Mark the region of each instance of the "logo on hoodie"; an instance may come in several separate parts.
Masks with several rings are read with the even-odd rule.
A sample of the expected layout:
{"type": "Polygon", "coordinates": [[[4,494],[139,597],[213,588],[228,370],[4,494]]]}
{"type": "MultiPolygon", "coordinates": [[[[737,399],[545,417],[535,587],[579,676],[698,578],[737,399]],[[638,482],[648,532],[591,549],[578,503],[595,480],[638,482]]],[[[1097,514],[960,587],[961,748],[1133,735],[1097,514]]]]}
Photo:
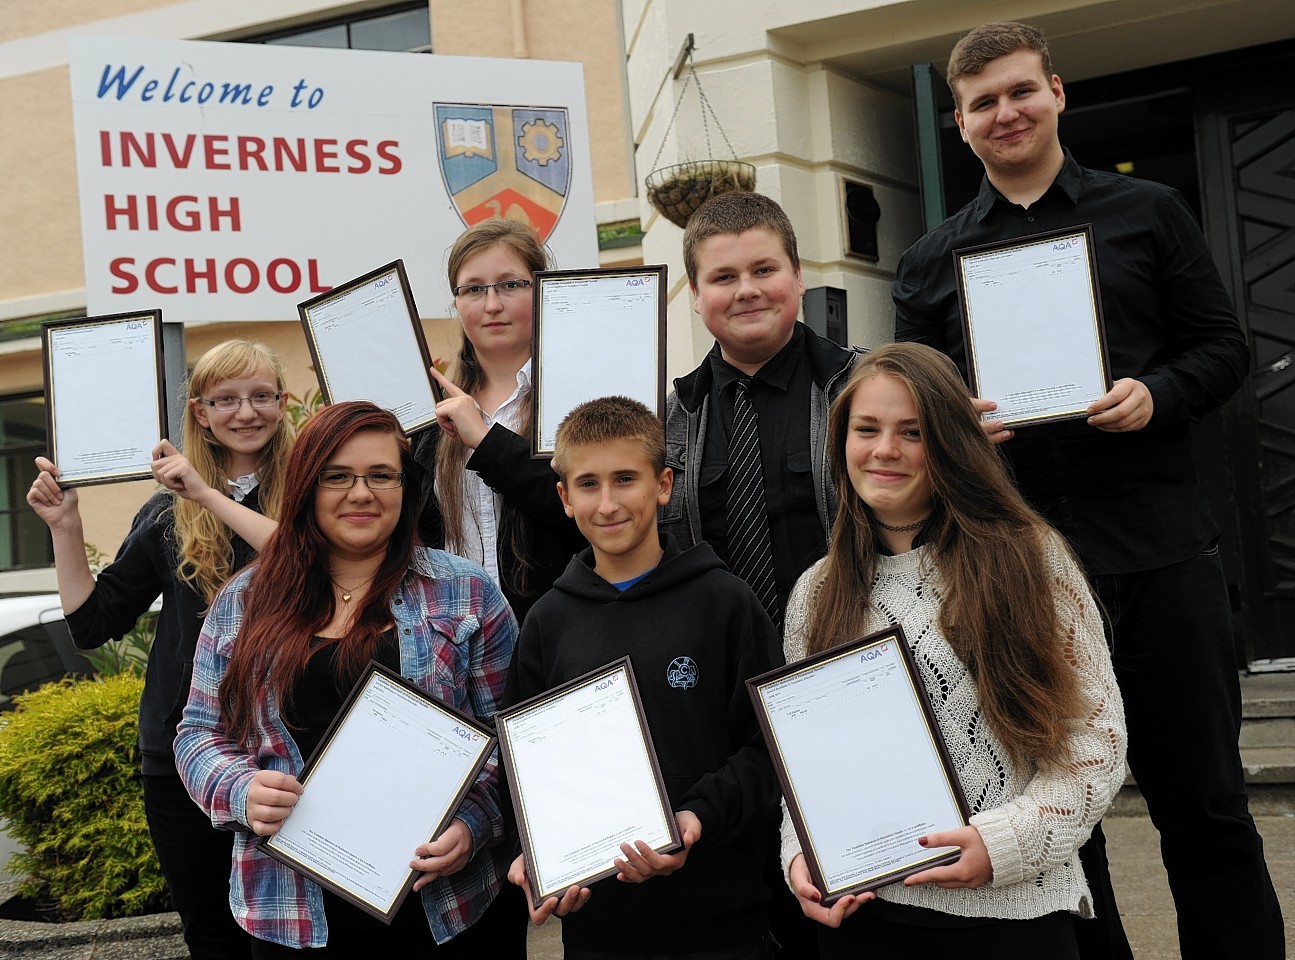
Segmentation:
{"type": "Polygon", "coordinates": [[[691,657],[683,656],[672,660],[667,671],[667,682],[671,687],[681,689],[689,689],[697,685],[698,677],[698,667],[691,657]]]}

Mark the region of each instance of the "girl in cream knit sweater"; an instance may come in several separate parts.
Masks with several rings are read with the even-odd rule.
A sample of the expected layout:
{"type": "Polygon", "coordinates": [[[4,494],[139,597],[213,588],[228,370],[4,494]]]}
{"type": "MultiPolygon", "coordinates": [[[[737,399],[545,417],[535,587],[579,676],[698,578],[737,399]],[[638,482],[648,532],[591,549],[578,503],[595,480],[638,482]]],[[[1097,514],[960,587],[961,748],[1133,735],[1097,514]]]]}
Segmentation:
{"type": "MultiPolygon", "coordinates": [[[[789,601],[785,647],[788,662],[893,624],[902,626],[972,814],[969,826],[926,837],[928,847],[959,846],[961,860],[825,907],[811,882],[795,832],[784,816],[782,862],[805,913],[821,922],[820,945],[824,958],[881,955],[884,946],[966,949],[976,943],[995,957],[1077,957],[1071,916],[1092,917],[1092,905],[1076,851],[1100,819],[1124,779],[1124,716],[1097,608],[1080,569],[1064,543],[1017,495],[981,428],[955,369],[946,357],[918,344],[891,344],[863,358],[831,413],[830,455],[842,502],[829,555],[802,575],[789,601]]],[[[884,736],[884,730],[857,730],[852,736],[884,736]]]]}

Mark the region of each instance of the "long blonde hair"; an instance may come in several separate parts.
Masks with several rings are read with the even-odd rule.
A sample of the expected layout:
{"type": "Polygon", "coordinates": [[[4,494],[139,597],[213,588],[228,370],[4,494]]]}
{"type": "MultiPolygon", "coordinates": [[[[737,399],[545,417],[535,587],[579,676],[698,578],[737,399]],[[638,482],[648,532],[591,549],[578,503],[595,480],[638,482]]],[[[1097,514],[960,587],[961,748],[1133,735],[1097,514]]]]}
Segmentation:
{"type": "MultiPolygon", "coordinates": [[[[447,273],[451,290],[457,285],[459,271],[469,258],[495,247],[506,247],[518,257],[532,275],[548,267],[548,257],[536,233],[529,225],[509,219],[493,218],[476,224],[460,235],[449,252],[447,273]]],[[[460,439],[442,434],[437,451],[435,495],[439,505],[446,549],[463,556],[466,544],[466,532],[463,521],[463,507],[466,497],[465,468],[470,452],[460,439]]],[[[477,358],[474,346],[465,333],[461,331],[461,345],[451,380],[470,395],[484,384],[484,375],[477,358]]],[[[521,398],[522,420],[520,434],[527,437],[531,431],[530,388],[521,398]]],[[[520,570],[529,569],[528,550],[516,549],[520,570]]],[[[512,547],[520,547],[514,528],[512,532],[512,547]]]]}
{"type": "Polygon", "coordinates": [[[933,511],[923,530],[945,592],[938,619],[942,633],[977,684],[982,714],[1015,762],[1045,767],[1063,764],[1069,760],[1068,735],[1081,704],[1076,672],[1066,659],[1065,626],[1059,619],[1044,549],[1045,538],[1057,536],[1016,490],[1000,457],[985,436],[956,369],[948,358],[923,344],[888,344],[862,357],[829,414],[830,462],[841,501],[808,623],[807,651],[812,654],[861,633],[878,564],[878,533],[872,513],[850,484],[845,454],[851,404],[858,387],[868,379],[884,374],[902,381],[914,397],[933,496],[933,511]]]}
{"type": "MultiPolygon", "coordinates": [[[[198,359],[189,380],[183,427],[183,454],[208,484],[221,492],[227,489],[229,455],[208,427],[204,427],[195,417],[193,400],[202,396],[211,386],[223,380],[250,377],[265,367],[273,370],[278,393],[286,390],[281,363],[272,350],[263,343],[245,339],[230,339],[213,346],[198,359]]],[[[189,500],[173,495],[173,511],[178,560],[176,575],[208,603],[234,571],[231,530],[208,510],[189,500]]],[[[270,519],[279,519],[284,493],[284,466],[296,434],[285,416],[280,418],[276,431],[259,453],[257,468],[260,511],[270,519]]]]}

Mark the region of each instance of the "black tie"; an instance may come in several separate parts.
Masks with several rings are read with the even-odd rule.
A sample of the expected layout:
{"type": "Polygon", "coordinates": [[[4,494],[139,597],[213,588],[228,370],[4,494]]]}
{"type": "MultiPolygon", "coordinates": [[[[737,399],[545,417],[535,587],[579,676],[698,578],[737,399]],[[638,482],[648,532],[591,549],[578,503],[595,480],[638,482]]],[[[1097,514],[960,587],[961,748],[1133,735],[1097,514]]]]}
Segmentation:
{"type": "Polygon", "coordinates": [[[727,537],[730,565],[733,572],[747,582],[779,631],[782,625],[782,612],[777,593],[761,462],[757,416],[749,398],[750,378],[741,378],[735,384],[733,426],[729,449],[729,472],[727,498],[727,537]]]}

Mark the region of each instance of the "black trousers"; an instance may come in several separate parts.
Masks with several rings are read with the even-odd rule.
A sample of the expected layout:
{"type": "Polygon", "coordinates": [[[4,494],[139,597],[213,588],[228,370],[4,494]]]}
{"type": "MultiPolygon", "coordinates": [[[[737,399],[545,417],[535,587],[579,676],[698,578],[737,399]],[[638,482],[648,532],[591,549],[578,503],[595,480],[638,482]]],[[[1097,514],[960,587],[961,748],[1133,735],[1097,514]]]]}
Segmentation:
{"type": "MultiPolygon", "coordinates": [[[[1160,835],[1162,857],[1175,903],[1182,960],[1267,960],[1285,957],[1283,920],[1264,858],[1262,841],[1250,816],[1238,745],[1241,705],[1226,584],[1216,547],[1183,562],[1153,571],[1095,577],[1095,587],[1108,615],[1115,671],[1124,701],[1128,728],[1128,761],[1160,835]]],[[[1100,913],[1096,921],[1075,921],[1083,958],[1090,960],[1130,957],[1105,866],[1104,838],[1099,833],[1079,852],[1100,913]]]]}
{"type": "Polygon", "coordinates": [[[564,960],[773,960],[775,954],[771,939],[766,936],[743,945],[700,951],[689,951],[667,954],[635,951],[631,948],[605,951],[601,950],[588,950],[564,947],[564,960]]]}
{"type": "Polygon", "coordinates": [[[153,843],[176,910],[181,918],[184,938],[191,956],[197,960],[248,960],[251,956],[251,938],[234,922],[229,905],[229,884],[234,833],[213,828],[209,819],[189,796],[178,775],[147,775],[142,778],[146,818],[153,843]]]}

